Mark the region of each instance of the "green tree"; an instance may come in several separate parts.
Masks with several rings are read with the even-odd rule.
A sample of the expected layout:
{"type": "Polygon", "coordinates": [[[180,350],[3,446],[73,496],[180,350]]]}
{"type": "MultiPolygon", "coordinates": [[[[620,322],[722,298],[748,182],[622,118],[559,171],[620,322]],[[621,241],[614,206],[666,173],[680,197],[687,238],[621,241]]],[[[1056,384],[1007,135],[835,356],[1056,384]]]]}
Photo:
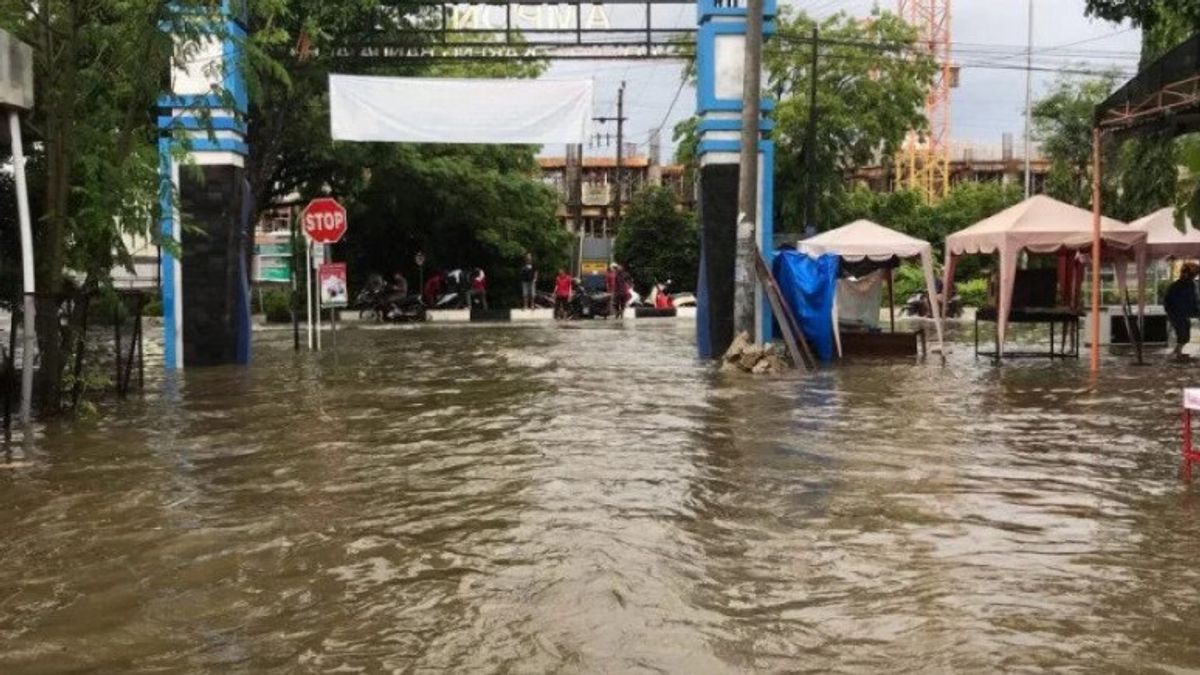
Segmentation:
{"type": "Polygon", "coordinates": [[[764,59],[770,89],[779,99],[775,112],[777,152],[777,205],[780,222],[801,223],[803,216],[808,167],[805,154],[813,152],[819,226],[824,229],[834,224],[831,218],[845,186],[845,176],[855,168],[894,156],[909,130],[925,128],[924,102],[935,71],[933,60],[913,53],[917,32],[896,14],[877,11],[868,22],[841,12],[816,23],[810,16],[784,8],[778,22],[778,34],[768,44],[764,59]],[[816,148],[806,148],[810,83],[813,75],[808,44],[813,26],[818,26],[821,40],[817,72],[817,107],[816,148]]]}
{"type": "Polygon", "coordinates": [[[557,222],[555,195],[537,182],[534,147],[335,143],[329,135],[327,86],[330,72],[396,76],[459,77],[536,77],[546,64],[509,62],[438,64],[347,57],[339,48],[383,43],[414,46],[424,39],[411,28],[426,21],[436,26],[441,14],[428,7],[375,0],[335,3],[319,0],[265,0],[253,6],[256,28],[248,64],[253,72],[249,174],[260,208],[297,191],[303,198],[330,191],[348,206],[353,224],[340,250],[357,280],[371,273],[403,272],[415,285],[419,272],[413,260],[417,250],[426,254],[426,269],[482,267],[488,274],[493,301],[504,303],[519,292],[516,276],[523,254],[530,251],[543,269],[543,278],[565,260],[569,236],[557,222]]]}
{"type": "MultiPolygon", "coordinates": [[[[1151,52],[1160,53],[1180,40],[1168,43],[1160,38],[1164,26],[1168,30],[1181,32],[1184,37],[1191,32],[1200,28],[1200,0],[1086,0],[1087,13],[1097,17],[1116,22],[1130,20],[1138,27],[1151,32],[1148,42],[1151,52]]],[[[1144,33],[1144,45],[1147,39],[1144,33]]]]}
{"type": "Polygon", "coordinates": [[[674,193],[663,187],[649,186],[640,190],[633,198],[620,223],[615,243],[615,258],[628,269],[639,291],[645,292],[656,282],[673,281],[678,288],[691,289],[695,288],[699,262],[699,240],[697,228],[693,217],[679,210],[674,193]]]}
{"type": "Polygon", "coordinates": [[[159,197],[157,134],[154,105],[173,54],[185,52],[207,28],[211,3],[194,0],[166,3],[156,0],[41,0],[35,3],[1,0],[0,24],[34,48],[35,109],[25,119],[32,141],[26,144],[31,156],[30,189],[34,194],[37,319],[40,361],[38,373],[39,408],[44,415],[58,412],[63,402],[63,376],[67,350],[82,319],[76,312],[67,323],[60,320],[62,308],[82,295],[107,286],[113,265],[130,261],[122,245],[122,234],[151,235],[159,197]]]}
{"type": "MultiPolygon", "coordinates": [[[[1109,95],[1116,83],[1113,76],[1088,80],[1061,80],[1050,93],[1037,101],[1032,110],[1034,135],[1052,166],[1046,180],[1046,193],[1054,198],[1085,208],[1090,207],[1092,199],[1092,123],[1095,107],[1109,95]]],[[[1110,165],[1104,203],[1112,206],[1116,193],[1114,176],[1120,173],[1112,164],[1116,157],[1109,157],[1106,163],[1110,165]]]]}
{"type": "Polygon", "coordinates": [[[357,0],[337,3],[319,0],[257,0],[250,4],[253,31],[247,43],[245,68],[251,95],[247,176],[260,209],[268,208],[277,200],[298,191],[310,195],[331,187],[336,195],[345,196],[347,186],[334,181],[346,178],[338,169],[347,165],[367,166],[379,147],[333,143],[329,132],[328,77],[330,73],[413,76],[427,73],[429,66],[400,60],[383,62],[346,54],[338,49],[366,46],[380,41],[399,46],[416,46],[420,39],[405,22],[420,23],[422,9],[418,6],[386,8],[381,0],[357,0]]]}
{"type": "Polygon", "coordinates": [[[349,204],[352,226],[339,252],[352,263],[357,280],[371,273],[402,272],[415,285],[419,274],[413,258],[417,250],[426,254],[425,270],[483,268],[488,275],[491,301],[501,305],[515,302],[519,293],[518,275],[524,254],[532,253],[544,280],[551,278],[552,271],[567,263],[571,236],[559,223],[556,216],[557,194],[529,177],[537,170],[532,150],[483,146],[462,147],[401,145],[392,147],[387,157],[377,161],[349,204]]]}
{"type": "MultiPolygon", "coordinates": [[[[1123,171],[1121,175],[1121,213],[1112,212],[1119,217],[1136,218],[1163,207],[1178,203],[1181,190],[1177,170],[1181,160],[1171,129],[1155,129],[1144,136],[1123,141],[1120,150],[1123,171]]],[[[1087,0],[1088,13],[1113,21],[1129,20],[1142,29],[1142,44],[1140,65],[1144,68],[1200,28],[1200,0],[1087,0]]],[[[1193,190],[1184,187],[1183,192],[1191,194],[1193,190]]]]}

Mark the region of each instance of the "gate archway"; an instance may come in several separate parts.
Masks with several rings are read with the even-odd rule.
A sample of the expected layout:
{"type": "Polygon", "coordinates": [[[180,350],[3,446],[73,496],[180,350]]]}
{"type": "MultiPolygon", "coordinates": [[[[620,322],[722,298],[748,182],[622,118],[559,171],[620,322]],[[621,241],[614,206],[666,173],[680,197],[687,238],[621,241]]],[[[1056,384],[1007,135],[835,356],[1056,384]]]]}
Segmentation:
{"type": "MultiPolygon", "coordinates": [[[[747,11],[742,0],[567,0],[557,3],[523,0],[452,3],[436,0],[419,0],[385,4],[378,21],[405,21],[424,43],[417,47],[378,40],[338,47],[339,55],[370,61],[499,61],[662,59],[694,59],[699,123],[699,217],[701,236],[700,309],[697,321],[698,346],[702,358],[722,353],[733,337],[733,297],[742,96],[742,66],[747,11]],[[656,7],[694,5],[698,11],[695,27],[663,26],[656,7]],[[417,22],[410,22],[413,6],[419,7],[417,22]]],[[[249,282],[246,267],[250,205],[244,177],[248,104],[240,43],[249,34],[244,2],[222,0],[219,36],[189,51],[189,61],[173,64],[172,91],[160,98],[160,178],[163,184],[161,235],[179,244],[178,252],[163,248],[160,275],[164,323],[164,365],[168,371],[194,365],[248,362],[250,354],[249,282]],[[181,163],[203,166],[204,181],[193,181],[180,174],[181,163]],[[183,229],[177,203],[188,205],[193,227],[183,229]],[[186,156],[171,138],[182,130],[186,143],[186,156]],[[212,61],[223,62],[224,68],[212,69],[212,61]]],[[[772,101],[763,100],[759,134],[759,216],[757,239],[761,250],[773,248],[774,145],[770,139],[772,101]]],[[[769,335],[772,317],[761,290],[755,303],[759,335],[769,335]]],[[[775,0],[765,0],[764,35],[774,32],[775,0]]]]}

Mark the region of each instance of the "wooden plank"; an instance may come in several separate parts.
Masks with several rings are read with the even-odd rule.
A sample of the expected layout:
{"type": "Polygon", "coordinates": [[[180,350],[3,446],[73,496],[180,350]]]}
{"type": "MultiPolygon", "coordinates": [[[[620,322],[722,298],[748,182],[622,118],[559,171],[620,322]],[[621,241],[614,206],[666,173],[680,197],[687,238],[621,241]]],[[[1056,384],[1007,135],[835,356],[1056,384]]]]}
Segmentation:
{"type": "Polygon", "coordinates": [[[774,277],[760,252],[755,255],[755,268],[760,281],[765,288],[768,299],[779,322],[789,354],[797,366],[803,365],[806,369],[811,370],[816,367],[816,361],[805,337],[799,327],[795,317],[786,303],[774,277]]]}

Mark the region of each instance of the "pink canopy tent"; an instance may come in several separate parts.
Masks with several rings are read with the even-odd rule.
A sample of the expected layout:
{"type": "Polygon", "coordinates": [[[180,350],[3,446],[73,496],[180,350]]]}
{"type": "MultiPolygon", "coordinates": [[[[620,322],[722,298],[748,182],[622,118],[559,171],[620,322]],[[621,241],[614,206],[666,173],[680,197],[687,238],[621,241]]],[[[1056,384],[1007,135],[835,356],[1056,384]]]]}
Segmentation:
{"type": "MultiPolygon", "coordinates": [[[[950,298],[956,260],[959,256],[971,254],[999,254],[1000,281],[997,330],[1002,352],[1011,307],[1013,290],[1020,253],[1026,251],[1033,253],[1055,253],[1066,250],[1085,251],[1092,245],[1093,213],[1042,195],[1037,195],[947,237],[945,275],[946,298],[950,298]]],[[[1108,252],[1131,252],[1137,264],[1138,279],[1145,278],[1146,231],[1112,219],[1103,218],[1101,224],[1101,241],[1108,252]]],[[[1139,307],[1144,305],[1144,283],[1139,285],[1139,307]]]]}
{"type": "Polygon", "coordinates": [[[1148,257],[1152,259],[1169,257],[1192,258],[1200,258],[1200,231],[1193,228],[1189,218],[1185,221],[1183,232],[1176,226],[1174,209],[1168,206],[1131,223],[1130,226],[1146,231],[1147,237],[1146,248],[1148,257]]]}

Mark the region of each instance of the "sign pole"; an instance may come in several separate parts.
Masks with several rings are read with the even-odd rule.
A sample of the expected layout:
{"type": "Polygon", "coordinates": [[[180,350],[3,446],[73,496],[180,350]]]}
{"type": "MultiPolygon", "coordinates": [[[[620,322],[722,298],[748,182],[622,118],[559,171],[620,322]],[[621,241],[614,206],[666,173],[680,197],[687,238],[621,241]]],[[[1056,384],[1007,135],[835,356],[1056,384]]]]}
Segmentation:
{"type": "Polygon", "coordinates": [[[297,219],[293,212],[290,224],[290,254],[289,259],[290,285],[289,306],[291,310],[293,329],[294,351],[300,352],[300,336],[298,310],[298,281],[297,248],[298,244],[297,219]]]}
{"type": "Polygon", "coordinates": [[[338,312],[337,308],[330,308],[331,316],[331,328],[332,344],[335,362],[336,363],[338,351],[337,332],[337,316],[338,312]]]}
{"type": "MultiPolygon", "coordinates": [[[[317,291],[317,301],[315,304],[315,329],[316,349],[319,353],[322,349],[322,309],[319,296],[320,290],[319,284],[320,282],[318,275],[314,275],[314,281],[318,284],[317,291]]],[[[325,247],[322,245],[320,249],[320,259],[317,264],[324,263],[325,255],[325,247]]]]}
{"type": "Polygon", "coordinates": [[[27,189],[25,162],[18,110],[9,109],[9,121],[18,207],[23,274],[24,310],[22,371],[20,417],[22,423],[28,424],[32,417],[32,401],[34,366],[34,356],[36,348],[36,330],[35,326],[36,308],[36,297],[31,220],[27,189]]]}
{"type": "Polygon", "coordinates": [[[306,297],[306,326],[308,347],[310,351],[315,348],[313,325],[313,276],[311,272],[313,268],[313,263],[312,252],[313,246],[310,240],[306,247],[306,268],[305,275],[306,297]]]}

